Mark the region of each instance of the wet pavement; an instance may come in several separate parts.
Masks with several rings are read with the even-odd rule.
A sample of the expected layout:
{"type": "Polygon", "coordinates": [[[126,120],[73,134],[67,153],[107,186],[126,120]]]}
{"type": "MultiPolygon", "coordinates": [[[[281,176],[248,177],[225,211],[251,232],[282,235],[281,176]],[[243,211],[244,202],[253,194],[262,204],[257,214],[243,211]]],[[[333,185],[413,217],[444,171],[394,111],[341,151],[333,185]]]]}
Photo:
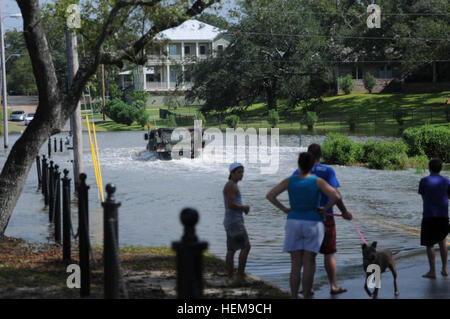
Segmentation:
{"type": "MultiPolygon", "coordinates": [[[[440,274],[441,264],[439,250],[436,250],[436,268],[437,274],[436,279],[423,278],[422,275],[428,272],[428,261],[424,248],[424,253],[416,256],[402,259],[396,261],[398,274],[397,281],[400,294],[397,298],[394,294],[393,277],[389,270],[382,274],[381,283],[381,287],[378,294],[378,299],[450,299],[450,277],[445,277],[440,274]]],[[[329,295],[329,285],[324,285],[315,291],[315,299],[370,299],[363,287],[364,286],[365,276],[361,266],[361,276],[356,278],[344,279],[339,279],[339,272],[338,275],[338,281],[340,286],[346,288],[348,292],[338,295],[329,295]]]]}

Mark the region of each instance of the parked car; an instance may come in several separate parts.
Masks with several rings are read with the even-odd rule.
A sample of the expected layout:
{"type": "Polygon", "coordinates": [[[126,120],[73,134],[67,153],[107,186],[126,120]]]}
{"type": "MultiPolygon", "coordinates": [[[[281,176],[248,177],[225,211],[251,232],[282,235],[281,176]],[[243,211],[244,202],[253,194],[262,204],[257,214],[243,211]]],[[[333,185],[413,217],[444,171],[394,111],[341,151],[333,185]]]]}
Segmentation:
{"type": "Polygon", "coordinates": [[[11,112],[10,117],[10,121],[24,121],[25,117],[25,112],[20,110],[15,111],[11,112]]]}
{"type": "Polygon", "coordinates": [[[33,119],[34,117],[34,113],[30,113],[26,114],[24,121],[24,125],[28,125],[33,119]]]}

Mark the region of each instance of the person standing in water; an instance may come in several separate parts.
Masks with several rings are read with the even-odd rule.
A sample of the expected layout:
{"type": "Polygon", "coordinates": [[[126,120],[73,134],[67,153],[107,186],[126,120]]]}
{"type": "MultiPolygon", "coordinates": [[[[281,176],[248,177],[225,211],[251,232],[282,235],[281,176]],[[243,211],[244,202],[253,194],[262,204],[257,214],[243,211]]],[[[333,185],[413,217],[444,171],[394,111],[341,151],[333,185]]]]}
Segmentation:
{"type": "Polygon", "coordinates": [[[241,195],[237,183],[242,180],[244,173],[244,168],[242,164],[236,162],[229,165],[229,170],[230,174],[227,182],[223,190],[225,210],[225,214],[223,223],[226,231],[227,239],[227,245],[226,264],[228,275],[228,281],[230,284],[234,282],[238,283],[245,281],[245,267],[250,249],[250,245],[248,235],[244,223],[243,213],[248,214],[250,209],[249,205],[243,205],[241,195]],[[234,255],[237,250],[240,250],[236,281],[234,277],[234,255]]]}
{"type": "Polygon", "coordinates": [[[435,259],[434,245],[437,244],[439,245],[442,264],[441,274],[446,277],[448,273],[447,261],[448,257],[448,251],[446,243],[448,234],[450,230],[448,208],[448,200],[450,197],[450,182],[448,178],[440,175],[442,168],[442,160],[435,158],[429,161],[429,167],[430,175],[421,179],[419,185],[418,193],[422,196],[423,202],[423,218],[421,224],[421,245],[426,247],[430,270],[421,277],[428,278],[436,278],[435,259]]]}

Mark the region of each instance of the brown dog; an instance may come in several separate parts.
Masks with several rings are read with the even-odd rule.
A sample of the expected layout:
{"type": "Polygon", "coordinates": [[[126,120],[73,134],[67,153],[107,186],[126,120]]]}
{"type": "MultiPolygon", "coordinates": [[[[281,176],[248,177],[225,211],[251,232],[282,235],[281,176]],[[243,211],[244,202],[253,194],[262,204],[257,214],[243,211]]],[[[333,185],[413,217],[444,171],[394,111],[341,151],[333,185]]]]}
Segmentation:
{"type": "Polygon", "coordinates": [[[393,275],[394,281],[394,292],[395,296],[399,295],[396,278],[397,278],[396,264],[391,251],[387,249],[381,250],[377,252],[376,249],[377,242],[373,242],[370,247],[363,243],[362,247],[363,261],[363,266],[366,273],[366,278],[364,288],[368,295],[377,299],[378,289],[376,287],[373,293],[370,292],[367,285],[367,279],[371,273],[367,273],[367,267],[371,264],[375,264],[379,266],[381,273],[385,272],[386,268],[389,268],[393,275]]]}

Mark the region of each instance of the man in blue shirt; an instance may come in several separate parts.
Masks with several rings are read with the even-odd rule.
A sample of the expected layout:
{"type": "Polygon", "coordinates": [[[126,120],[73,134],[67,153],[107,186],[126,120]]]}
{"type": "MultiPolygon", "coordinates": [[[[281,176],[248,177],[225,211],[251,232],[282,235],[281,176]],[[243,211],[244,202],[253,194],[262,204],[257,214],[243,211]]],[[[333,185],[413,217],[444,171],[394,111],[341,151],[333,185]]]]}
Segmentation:
{"type": "Polygon", "coordinates": [[[430,270],[422,277],[429,278],[436,278],[434,245],[437,243],[439,244],[442,266],[441,275],[448,276],[447,260],[448,254],[446,243],[447,236],[450,230],[448,208],[448,200],[450,197],[450,183],[449,179],[439,174],[442,168],[442,161],[436,158],[429,161],[429,167],[430,175],[420,180],[418,193],[421,194],[423,201],[423,217],[421,225],[421,245],[426,247],[430,270]]]}
{"type": "MultiPolygon", "coordinates": [[[[337,271],[336,262],[334,254],[336,253],[336,230],[334,217],[329,214],[333,214],[333,208],[326,212],[327,215],[325,223],[325,235],[319,252],[324,255],[324,262],[330,285],[330,294],[338,294],[346,292],[347,290],[337,285],[337,271]]],[[[339,192],[337,188],[340,186],[333,168],[319,163],[322,156],[321,147],[317,144],[312,144],[308,147],[308,151],[314,156],[315,164],[311,171],[311,173],[327,181],[329,185],[335,188],[339,192]]],[[[342,218],[349,220],[353,218],[351,213],[346,208],[341,198],[336,204],[342,213],[342,218]]],[[[320,205],[322,207],[326,206],[330,198],[322,194],[320,205]]],[[[299,173],[298,169],[294,172],[295,176],[299,173]]]]}

